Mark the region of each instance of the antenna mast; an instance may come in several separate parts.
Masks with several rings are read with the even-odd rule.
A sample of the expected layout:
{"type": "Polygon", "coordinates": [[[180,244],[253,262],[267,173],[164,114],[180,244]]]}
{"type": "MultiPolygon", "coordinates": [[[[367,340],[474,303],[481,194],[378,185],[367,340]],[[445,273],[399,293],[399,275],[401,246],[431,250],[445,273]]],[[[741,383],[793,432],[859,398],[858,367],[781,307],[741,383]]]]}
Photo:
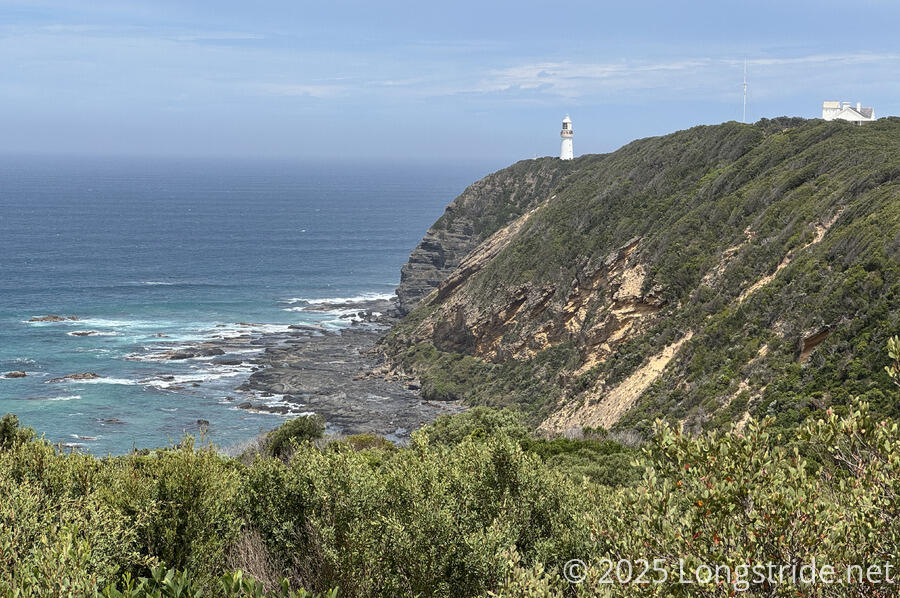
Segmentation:
{"type": "Polygon", "coordinates": [[[748,92],[748,84],[747,80],[748,66],[748,60],[749,59],[745,58],[744,72],[743,89],[743,102],[742,123],[746,123],[747,100],[748,92]]]}

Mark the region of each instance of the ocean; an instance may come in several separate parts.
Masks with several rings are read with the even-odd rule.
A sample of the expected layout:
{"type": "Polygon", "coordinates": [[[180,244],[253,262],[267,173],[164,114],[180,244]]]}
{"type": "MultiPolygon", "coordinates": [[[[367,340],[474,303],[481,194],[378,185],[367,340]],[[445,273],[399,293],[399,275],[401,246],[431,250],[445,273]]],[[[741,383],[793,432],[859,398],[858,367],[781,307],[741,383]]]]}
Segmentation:
{"type": "Polygon", "coordinates": [[[279,416],[248,412],[234,407],[234,390],[249,374],[255,348],[247,348],[240,364],[217,365],[211,357],[164,362],[153,357],[162,352],[222,335],[283,330],[290,324],[313,324],[336,329],[349,324],[339,311],[312,312],[299,309],[316,302],[391,295],[409,253],[451,200],[490,169],[478,164],[347,164],[251,160],[197,160],[0,157],[0,413],[13,413],[49,441],[100,455],[174,444],[188,432],[221,447],[237,444],[279,424],[279,416]],[[97,373],[97,379],[47,382],[53,378],[84,372],[97,373]],[[32,318],[52,314],[78,317],[60,322],[29,322],[32,318]],[[25,371],[26,378],[4,378],[8,371],[25,371]],[[201,431],[198,419],[210,422],[201,431]]]}

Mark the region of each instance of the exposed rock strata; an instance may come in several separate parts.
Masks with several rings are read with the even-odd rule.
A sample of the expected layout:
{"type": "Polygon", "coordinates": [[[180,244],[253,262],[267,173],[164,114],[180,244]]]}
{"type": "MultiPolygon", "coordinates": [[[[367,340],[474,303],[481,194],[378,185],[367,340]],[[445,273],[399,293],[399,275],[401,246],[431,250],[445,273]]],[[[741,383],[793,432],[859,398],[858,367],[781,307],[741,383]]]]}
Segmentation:
{"type": "Polygon", "coordinates": [[[535,208],[493,235],[472,252],[426,301],[437,308],[413,331],[408,343],[428,341],[441,350],[468,353],[488,361],[498,362],[507,359],[526,359],[554,344],[567,341],[577,341],[583,356],[582,372],[607,356],[620,344],[643,330],[666,302],[661,286],[648,282],[644,265],[631,258],[640,241],[636,237],[595,265],[586,264],[564,302],[554,301],[555,289],[525,285],[497,298],[495,304],[481,308],[465,288],[456,290],[488,264],[515,236],[539,208],[535,208]],[[597,316],[588,320],[587,313],[593,313],[597,316]]]}

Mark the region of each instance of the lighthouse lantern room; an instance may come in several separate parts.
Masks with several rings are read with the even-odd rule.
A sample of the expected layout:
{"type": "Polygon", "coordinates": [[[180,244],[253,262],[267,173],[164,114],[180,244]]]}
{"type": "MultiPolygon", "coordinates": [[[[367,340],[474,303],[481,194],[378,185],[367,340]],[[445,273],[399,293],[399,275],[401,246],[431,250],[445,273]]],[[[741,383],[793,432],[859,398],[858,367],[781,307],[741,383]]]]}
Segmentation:
{"type": "Polygon", "coordinates": [[[574,135],[571,118],[567,114],[562,122],[562,129],[560,134],[561,140],[560,159],[565,160],[570,160],[574,158],[573,147],[573,135],[574,135]]]}

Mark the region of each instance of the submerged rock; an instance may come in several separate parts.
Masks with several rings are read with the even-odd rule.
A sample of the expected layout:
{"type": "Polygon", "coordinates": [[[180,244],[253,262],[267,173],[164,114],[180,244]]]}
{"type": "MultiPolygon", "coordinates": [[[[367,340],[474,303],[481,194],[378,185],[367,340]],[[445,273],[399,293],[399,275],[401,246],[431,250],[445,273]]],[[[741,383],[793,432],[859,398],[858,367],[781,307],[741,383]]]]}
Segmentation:
{"type": "Polygon", "coordinates": [[[234,366],[238,366],[243,363],[243,359],[229,358],[217,358],[212,360],[212,363],[216,365],[234,366]]]}
{"type": "Polygon", "coordinates": [[[224,355],[225,351],[221,348],[213,346],[205,346],[195,347],[176,350],[169,353],[164,356],[165,359],[174,360],[181,360],[199,357],[204,357],[224,355]]]}
{"type": "Polygon", "coordinates": [[[93,372],[86,372],[82,373],[77,373],[49,379],[46,383],[51,383],[60,382],[68,380],[85,380],[96,379],[102,377],[98,374],[93,372]]]}
{"type": "Polygon", "coordinates": [[[79,320],[78,316],[62,316],[54,314],[49,314],[51,315],[37,316],[32,317],[27,321],[32,322],[52,322],[73,321],[77,321],[79,320]]]}
{"type": "Polygon", "coordinates": [[[7,378],[22,378],[26,377],[26,373],[22,371],[13,371],[5,374],[6,379],[7,378]]]}

